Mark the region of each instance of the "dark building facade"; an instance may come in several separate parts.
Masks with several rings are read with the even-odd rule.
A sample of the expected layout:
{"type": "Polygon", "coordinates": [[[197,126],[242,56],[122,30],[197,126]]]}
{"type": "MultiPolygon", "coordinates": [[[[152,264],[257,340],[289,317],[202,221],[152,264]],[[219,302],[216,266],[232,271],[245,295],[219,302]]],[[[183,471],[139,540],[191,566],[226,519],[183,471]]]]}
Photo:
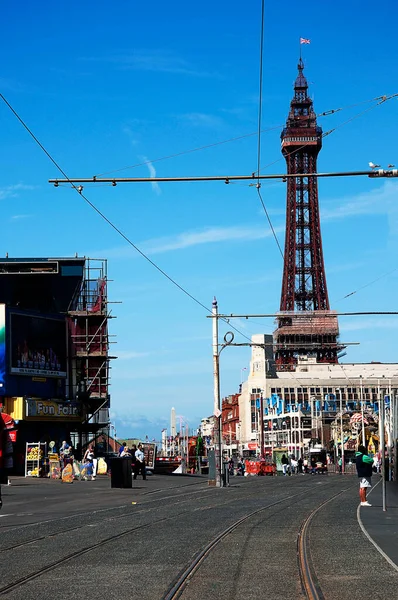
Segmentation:
{"type": "Polygon", "coordinates": [[[107,261],[75,257],[71,258],[28,258],[0,260],[0,407],[3,413],[10,415],[14,422],[14,457],[22,455],[27,442],[55,442],[55,448],[64,440],[71,441],[73,446],[79,448],[91,437],[108,426],[110,399],[108,389],[110,355],[109,348],[107,293],[107,261]]]}

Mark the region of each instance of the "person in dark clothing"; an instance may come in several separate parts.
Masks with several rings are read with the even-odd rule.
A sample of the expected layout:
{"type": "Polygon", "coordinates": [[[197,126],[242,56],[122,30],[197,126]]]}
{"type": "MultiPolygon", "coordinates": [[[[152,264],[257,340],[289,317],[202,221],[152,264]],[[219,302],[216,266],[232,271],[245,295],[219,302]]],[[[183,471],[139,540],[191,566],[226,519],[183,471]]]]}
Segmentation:
{"type": "Polygon", "coordinates": [[[141,471],[143,479],[144,480],[146,480],[146,474],[145,459],[144,454],[142,450],[142,445],[138,443],[138,447],[135,453],[136,465],[135,463],[134,477],[132,478],[136,479],[140,471],[141,471]]]}
{"type": "Polygon", "coordinates": [[[312,457],[311,460],[311,474],[316,474],[316,462],[315,457],[312,457]]]}
{"type": "Polygon", "coordinates": [[[298,474],[302,474],[303,472],[303,460],[300,456],[297,462],[298,464],[297,470],[298,468],[298,474]]]}
{"type": "Polygon", "coordinates": [[[289,463],[288,459],[285,454],[283,454],[281,460],[282,468],[284,477],[287,473],[287,468],[289,463]]]}
{"type": "Polygon", "coordinates": [[[366,497],[367,493],[367,489],[371,488],[372,467],[373,463],[373,458],[369,457],[366,448],[362,445],[360,445],[356,453],[355,458],[356,467],[358,476],[360,480],[360,486],[359,490],[360,500],[360,506],[371,506],[366,497]]]}

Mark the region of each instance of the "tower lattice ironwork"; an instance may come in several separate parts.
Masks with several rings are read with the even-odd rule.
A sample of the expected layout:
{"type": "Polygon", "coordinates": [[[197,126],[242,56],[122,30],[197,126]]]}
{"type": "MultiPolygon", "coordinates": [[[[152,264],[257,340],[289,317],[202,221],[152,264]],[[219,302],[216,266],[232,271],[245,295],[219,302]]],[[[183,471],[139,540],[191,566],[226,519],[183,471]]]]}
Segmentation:
{"type": "MultiPolygon", "coordinates": [[[[286,230],[284,256],[284,266],[280,310],[277,321],[278,325],[274,335],[275,345],[275,357],[278,370],[293,370],[299,356],[305,356],[324,363],[338,363],[338,354],[342,348],[338,343],[339,334],[337,316],[330,310],[323,256],[319,209],[317,178],[313,177],[288,178],[287,187],[286,230]]],[[[286,126],[281,133],[282,151],[286,161],[288,173],[317,173],[317,157],[322,145],[322,129],[318,126],[312,100],[308,95],[308,84],[303,72],[304,65],[300,57],[294,91],[286,126]]]]}

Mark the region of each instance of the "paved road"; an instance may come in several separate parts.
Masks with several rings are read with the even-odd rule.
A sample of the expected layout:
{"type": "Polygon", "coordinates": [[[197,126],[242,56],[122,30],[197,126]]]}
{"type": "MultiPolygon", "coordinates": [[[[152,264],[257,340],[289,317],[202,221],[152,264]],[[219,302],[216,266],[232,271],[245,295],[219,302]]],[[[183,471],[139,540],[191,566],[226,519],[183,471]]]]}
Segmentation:
{"type": "Polygon", "coordinates": [[[383,557],[363,533],[357,521],[357,479],[349,476],[305,476],[266,478],[234,478],[230,489],[209,488],[202,478],[153,476],[145,482],[137,480],[137,486],[131,490],[112,490],[108,479],[98,479],[94,482],[74,482],[71,486],[48,480],[20,480],[3,489],[4,505],[0,522],[0,587],[5,597],[15,600],[55,597],[59,600],[114,599],[161,600],[171,584],[199,552],[219,533],[246,514],[263,509],[239,526],[218,544],[190,581],[182,596],[184,600],[211,598],[235,600],[256,600],[265,596],[273,600],[295,600],[304,598],[297,568],[297,537],[303,520],[324,502],[331,500],[314,515],[310,530],[310,556],[312,567],[326,600],[334,598],[355,600],[397,598],[398,573],[383,557]],[[3,588],[24,578],[39,573],[43,568],[48,570],[7,591],[3,588]]]}

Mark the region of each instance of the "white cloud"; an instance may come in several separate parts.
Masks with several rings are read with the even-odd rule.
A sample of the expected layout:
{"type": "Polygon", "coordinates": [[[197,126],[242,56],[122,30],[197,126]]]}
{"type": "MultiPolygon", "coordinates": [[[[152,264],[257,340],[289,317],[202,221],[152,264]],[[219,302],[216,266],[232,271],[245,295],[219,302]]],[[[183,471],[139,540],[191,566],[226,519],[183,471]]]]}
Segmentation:
{"type": "MultiPolygon", "coordinates": [[[[137,242],[137,246],[148,255],[160,254],[172,251],[184,249],[204,244],[215,243],[250,241],[254,241],[272,236],[272,232],[264,225],[263,227],[253,226],[209,227],[199,231],[190,231],[181,233],[174,236],[158,238],[141,242],[137,242]]],[[[107,256],[107,258],[130,258],[137,254],[134,249],[126,245],[109,249],[95,250],[91,254],[107,256]]],[[[284,226],[274,227],[275,233],[284,232],[284,226]]]]}
{"type": "Polygon", "coordinates": [[[272,235],[270,231],[265,227],[232,226],[234,227],[215,227],[207,228],[201,231],[184,232],[173,237],[153,239],[146,242],[142,245],[149,254],[160,254],[170,251],[183,249],[203,244],[236,241],[252,241],[265,238],[272,235]]]}
{"type": "Polygon", "coordinates": [[[11,220],[21,220],[25,219],[30,218],[33,216],[29,214],[18,214],[20,215],[15,215],[11,216],[11,220]]]}
{"type": "Polygon", "coordinates": [[[194,126],[203,126],[212,128],[217,127],[223,124],[223,120],[220,118],[214,115],[202,113],[198,113],[194,112],[196,113],[191,113],[183,114],[178,117],[180,121],[184,121],[194,126]]]}
{"type": "Polygon", "coordinates": [[[361,215],[387,215],[389,219],[390,233],[398,234],[398,186],[396,182],[387,180],[380,186],[375,189],[356,195],[352,195],[330,201],[324,201],[321,213],[322,222],[353,217],[357,217],[361,215]]]}
{"type": "Polygon", "coordinates": [[[110,55],[99,57],[84,57],[80,60],[95,62],[105,62],[114,64],[118,69],[127,70],[134,70],[149,71],[161,73],[168,73],[198,77],[219,77],[218,73],[213,73],[199,70],[184,58],[172,53],[170,50],[162,49],[137,49],[134,52],[114,55],[110,55]]]}
{"type": "MultiPolygon", "coordinates": [[[[149,161],[147,157],[143,156],[139,156],[140,160],[144,163],[145,163],[148,168],[149,172],[149,176],[152,178],[156,178],[156,170],[151,161],[149,161]]],[[[160,185],[156,182],[151,182],[151,186],[153,191],[158,195],[162,194],[161,193],[160,185]]]]}
{"type": "Polygon", "coordinates": [[[26,191],[35,189],[35,186],[19,183],[17,184],[11,185],[0,188],[0,200],[6,199],[12,197],[16,197],[20,194],[17,193],[21,191],[26,191]]]}

